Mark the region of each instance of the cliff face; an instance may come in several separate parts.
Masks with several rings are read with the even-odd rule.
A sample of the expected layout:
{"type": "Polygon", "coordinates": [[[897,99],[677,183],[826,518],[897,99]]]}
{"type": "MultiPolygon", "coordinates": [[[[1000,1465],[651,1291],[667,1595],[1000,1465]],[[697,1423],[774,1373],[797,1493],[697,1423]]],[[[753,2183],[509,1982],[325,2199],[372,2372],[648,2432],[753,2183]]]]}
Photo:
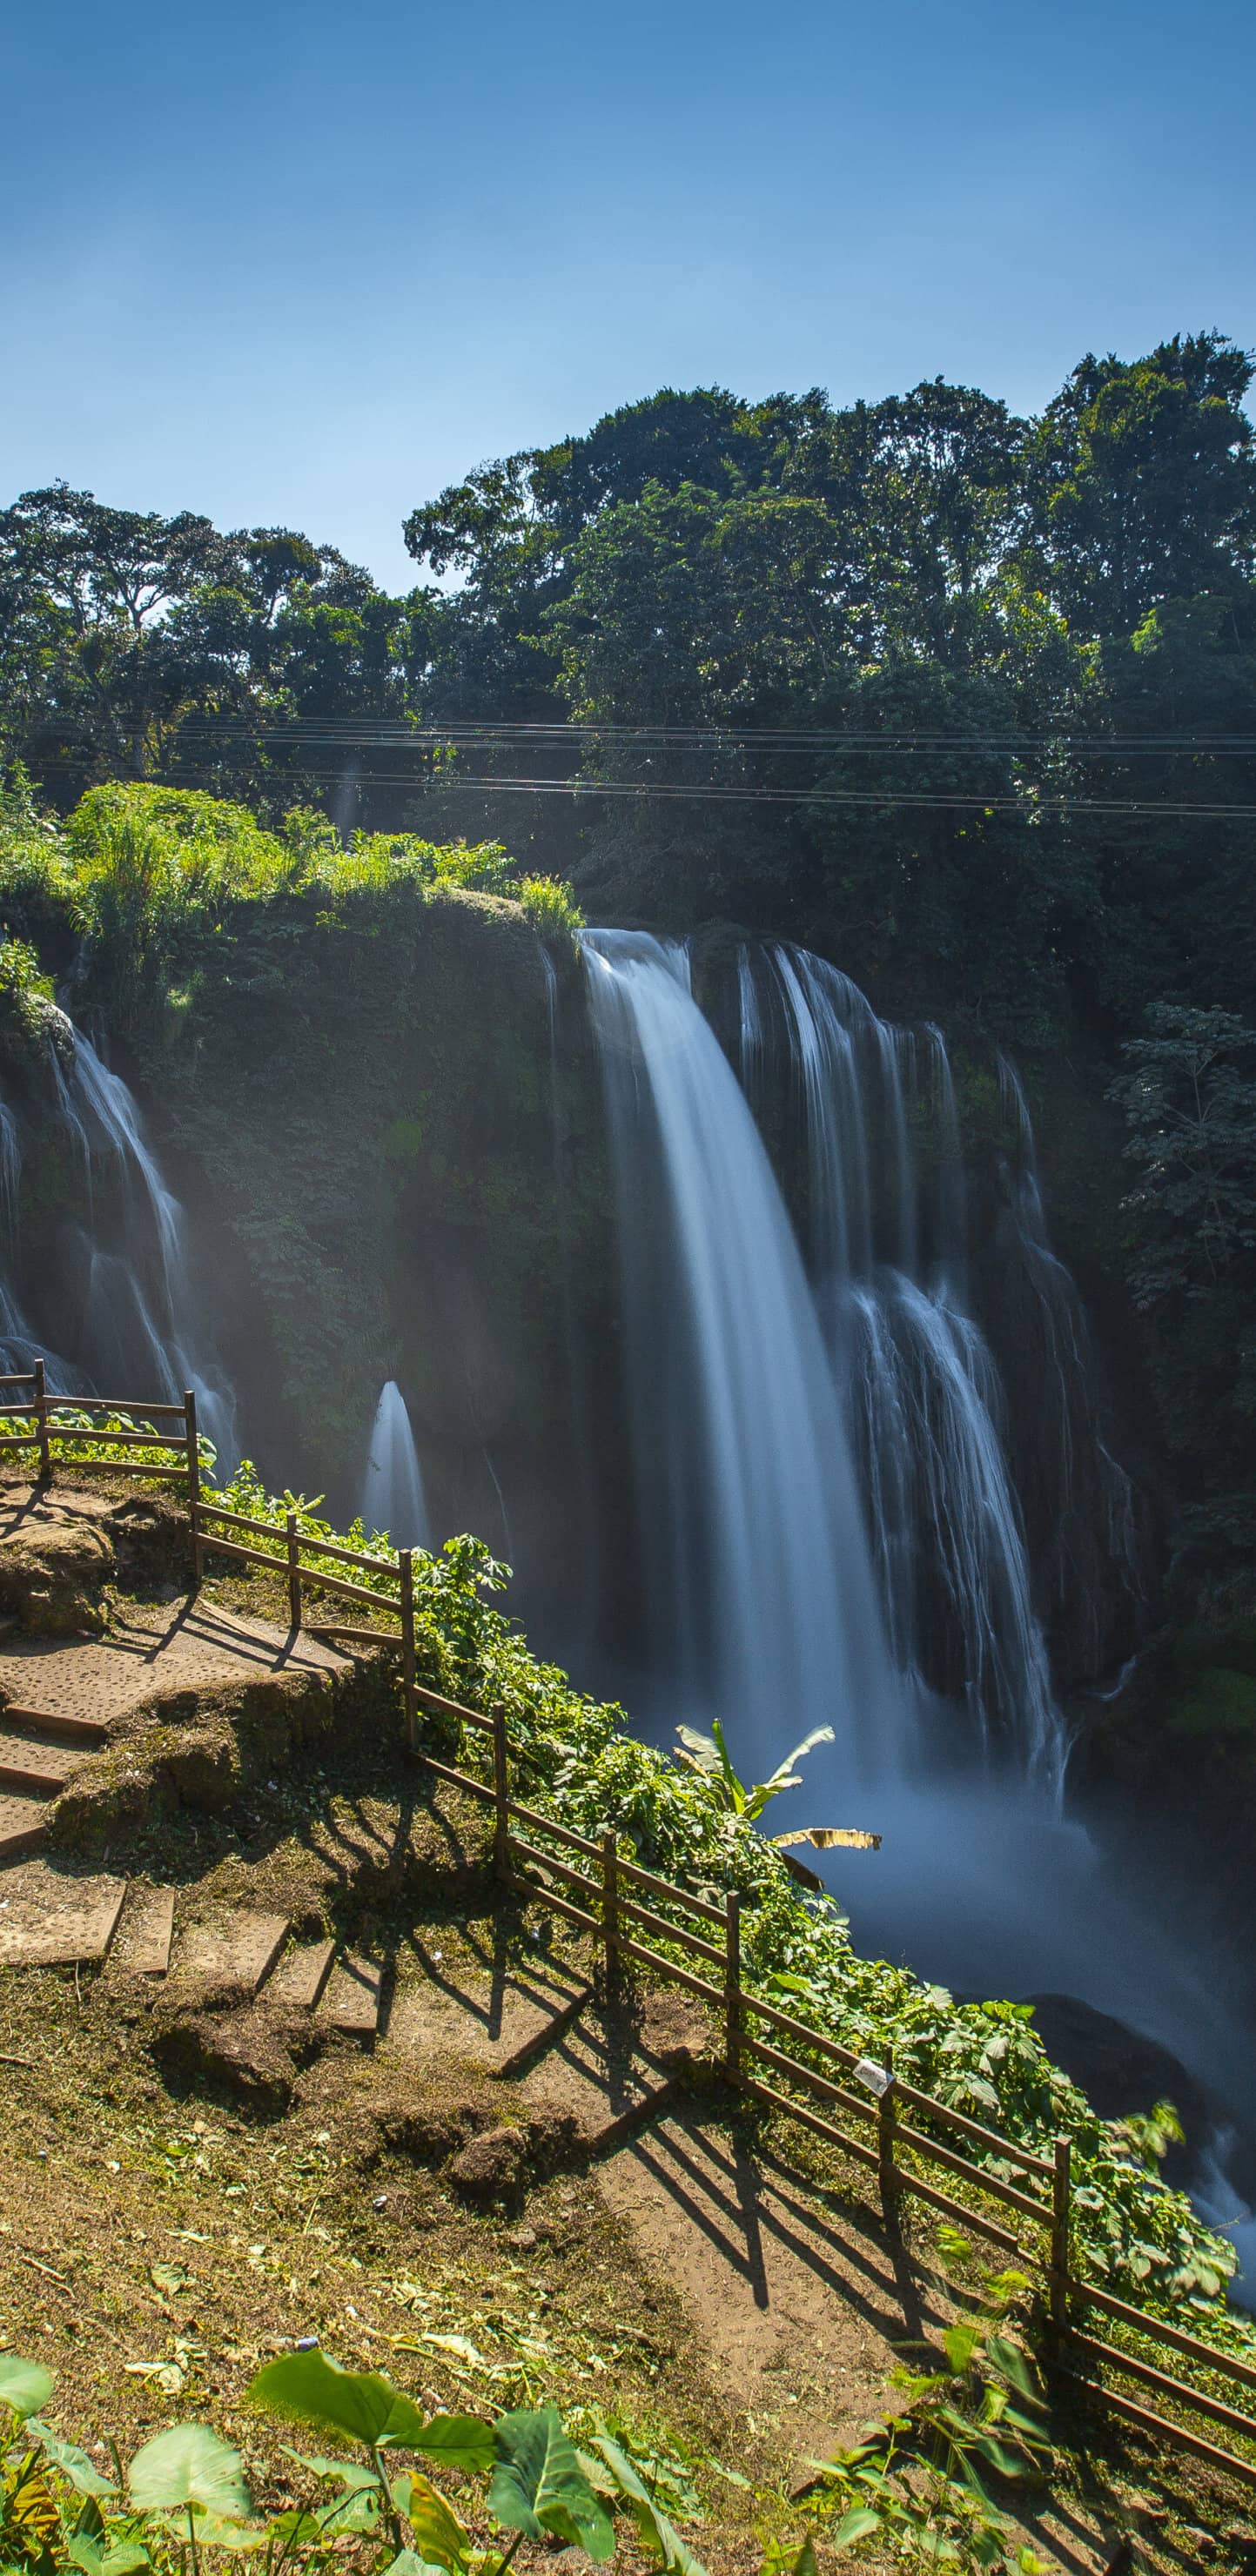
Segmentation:
{"type": "Polygon", "coordinates": [[[329,909],[303,899],[242,922],[218,971],[202,973],[192,1009],[170,1008],[142,1045],[136,1072],[150,1100],[164,1108],[203,1263],[216,1273],[218,1334],[238,1389],[247,1439],[284,1480],[322,1480],[336,1459],[342,1507],[351,1508],[381,1382],[395,1377],[407,1400],[437,1528],[477,1527],[537,1585],[549,1557],[563,1558],[563,1518],[577,1481],[571,1467],[573,1346],[596,1347],[596,1314],[609,1282],[599,1096],[571,961],[553,967],[518,904],[455,889],[423,900],[405,883],[329,909]]]}

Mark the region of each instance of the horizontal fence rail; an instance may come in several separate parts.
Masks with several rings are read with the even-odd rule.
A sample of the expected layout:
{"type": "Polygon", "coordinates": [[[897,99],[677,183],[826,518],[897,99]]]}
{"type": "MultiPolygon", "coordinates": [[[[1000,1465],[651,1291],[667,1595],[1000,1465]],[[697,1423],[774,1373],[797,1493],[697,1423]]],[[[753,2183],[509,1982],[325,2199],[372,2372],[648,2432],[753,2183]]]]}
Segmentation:
{"type": "Polygon", "coordinates": [[[286,1581],[292,1628],[399,1652],[408,1741],[433,1774],[492,1808],[494,1870],[501,1881],[594,1937],[603,1949],[608,1992],[616,1990],[625,1960],[644,1967],[715,2009],[722,2073],[747,2100],[821,2138],[877,2177],[882,2214],[891,2227],[909,2195],[1019,2258],[1028,2228],[1037,2231],[1048,2294],[1053,2367],[1133,2426],[1256,2488],[1256,2459],[1234,2452],[1106,2383],[1115,2372],[1256,2446],[1256,2410],[1189,2381],[1083,2325],[1089,2310],[1239,2391],[1256,2391],[1256,2363],[1233,2359],[1186,2330],[1133,2306],[1077,2272],[1072,2258],[1072,2142],[1062,2135],[1047,2158],[902,2080],[889,2056],[877,2063],[746,1987],[742,1969],[740,1896],[730,1891],[722,1907],[622,1855],[611,1832],[596,1840],[517,1797],[510,1782],[511,1752],[504,1706],[478,1712],[417,1681],[413,1550],[400,1550],[396,1562],[310,1535],[290,1510],[282,1524],[241,1515],[209,1499],[202,1487],[194,1391],[179,1404],[48,1396],[43,1362],[28,1373],[0,1376],[0,1412],[33,1428],[0,1434],[0,1452],[35,1449],[41,1484],[53,1481],[55,1441],[184,1454],[180,1465],[91,1456],[85,1469],[186,1480],[194,1580],[201,1581],[207,1557],[248,1564],[286,1581]],[[430,1753],[419,1739],[424,1711],[485,1739],[491,1779],[430,1753]],[[307,1618],[309,1596],[330,1594],[396,1623],[396,1629],[307,1618]],[[932,2169],[1020,2221],[1016,2227],[927,2180],[920,2167],[932,2169]],[[126,1417],[126,1429],[93,1428],[57,1420],[67,1412],[107,1412],[126,1417]],[[374,1577],[373,1585],[347,1581],[332,1565],[374,1577]],[[656,1944],[684,1951],[688,1966],[656,1944]],[[6,1407],[7,1392],[30,1390],[6,1407]],[[135,1427],[165,1422],[170,1432],[135,1427]]]}

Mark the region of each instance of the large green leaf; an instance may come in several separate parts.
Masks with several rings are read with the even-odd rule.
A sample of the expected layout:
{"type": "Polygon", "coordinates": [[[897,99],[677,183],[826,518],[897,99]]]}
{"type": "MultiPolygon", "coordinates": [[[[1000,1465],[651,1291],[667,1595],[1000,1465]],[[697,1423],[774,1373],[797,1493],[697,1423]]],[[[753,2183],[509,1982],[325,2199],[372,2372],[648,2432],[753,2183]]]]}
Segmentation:
{"type": "Polygon", "coordinates": [[[147,2442],[131,2461],[128,2478],[132,2501],[141,2512],[188,2508],[211,2514],[227,2522],[244,2522],[250,2514],[250,2500],[243,2482],[241,2456],[207,2426],[194,2423],[174,2426],[147,2442]]]}
{"type": "Polygon", "coordinates": [[[411,2438],[410,2447],[450,2468],[470,2473],[487,2472],[493,2465],[495,2454],[493,2431],[487,2422],[469,2415],[438,2414],[426,2420],[421,2439],[417,2434],[411,2438]]]}
{"type": "Polygon", "coordinates": [[[882,2517],[870,2507],[856,2506],[847,2513],[830,2535],[832,2545],[839,2549],[849,2547],[881,2530],[882,2517]]]}
{"type": "Polygon", "coordinates": [[[420,2411],[380,2373],[347,2371],[316,2348],[284,2355],[258,2372],[247,2392],[250,2401],[285,2420],[326,2426],[376,2448],[393,2443],[421,2449],[426,2425],[420,2411]]]}
{"type": "Polygon", "coordinates": [[[657,2549],[663,2567],[676,2576],[706,2576],[706,2570],[659,2507],[627,2455],[610,2435],[596,2437],[596,2447],[611,2472],[615,2484],[631,2505],[638,2529],[644,2541],[657,2549]]]}
{"type": "Polygon", "coordinates": [[[469,2535],[445,2499],[421,2473],[412,2473],[395,2483],[394,2497],[410,2522],[422,2556],[428,2562],[451,2571],[460,2571],[465,2565],[470,2549],[469,2535]]]}
{"type": "Polygon", "coordinates": [[[0,2352],[0,2402],[22,2419],[38,2412],[52,2394],[54,2383],[52,2376],[41,2366],[9,2352],[0,2352]]]}
{"type": "Polygon", "coordinates": [[[87,2453],[75,2445],[65,2442],[35,2416],[28,2420],[28,2431],[39,2439],[47,2460],[65,2476],[79,2494],[97,2496],[116,2494],[116,2486],[97,2469],[87,2453]]]}
{"type": "Polygon", "coordinates": [[[594,2560],[602,2563],[614,2554],[613,2528],[582,2470],[555,2408],[534,2411],[519,2410],[502,2416],[494,2427],[497,2461],[487,2498],[490,2511],[503,2528],[516,2530],[535,2540],[547,2533],[579,2543],[594,2560]]]}

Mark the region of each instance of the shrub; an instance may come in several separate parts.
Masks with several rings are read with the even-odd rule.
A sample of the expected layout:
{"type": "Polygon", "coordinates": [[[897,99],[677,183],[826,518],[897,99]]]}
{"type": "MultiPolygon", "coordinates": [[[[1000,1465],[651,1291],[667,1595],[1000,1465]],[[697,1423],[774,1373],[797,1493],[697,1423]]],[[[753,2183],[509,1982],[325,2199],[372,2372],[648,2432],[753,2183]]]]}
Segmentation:
{"type": "Polygon", "coordinates": [[[533,875],[523,879],[518,889],[518,899],[542,940],[573,944],[579,931],[585,926],[585,919],[568,885],[550,877],[533,875]]]}

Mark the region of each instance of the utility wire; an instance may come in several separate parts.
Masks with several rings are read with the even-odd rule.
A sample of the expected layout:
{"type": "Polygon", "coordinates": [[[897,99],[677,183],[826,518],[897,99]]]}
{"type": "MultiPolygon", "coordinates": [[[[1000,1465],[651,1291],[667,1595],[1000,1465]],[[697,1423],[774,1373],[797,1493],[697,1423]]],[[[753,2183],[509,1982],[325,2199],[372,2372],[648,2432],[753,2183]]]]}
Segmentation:
{"type": "MultiPolygon", "coordinates": [[[[966,793],[904,793],[900,791],[818,789],[655,782],[616,782],[538,777],[479,777],[450,773],[449,789],[487,795],[501,794],[679,801],[717,801],[856,808],[863,810],[914,808],[953,811],[1012,811],[1024,817],[1075,812],[1182,819],[1256,819],[1256,804],[1166,803],[1158,798],[1118,799],[966,793]]],[[[300,774],[312,783],[331,786],[359,784],[367,790],[389,785],[415,786],[411,773],[373,771],[359,781],[347,779],[343,766],[332,770],[306,769],[300,774]]],[[[215,774],[205,768],[180,764],[186,774],[202,777],[215,774]]]]}
{"type": "Polygon", "coordinates": [[[452,721],[442,725],[412,725],[403,720],[312,719],[256,720],[241,718],[189,719],[179,726],[179,739],[206,743],[233,741],[354,748],[403,747],[425,750],[458,744],[585,743],[772,748],[779,750],[923,754],[937,751],[1072,752],[1090,757],[1165,754],[1256,756],[1256,734],[1083,735],[1065,733],[956,733],[926,730],[874,731],[823,729],[452,721]]]}

